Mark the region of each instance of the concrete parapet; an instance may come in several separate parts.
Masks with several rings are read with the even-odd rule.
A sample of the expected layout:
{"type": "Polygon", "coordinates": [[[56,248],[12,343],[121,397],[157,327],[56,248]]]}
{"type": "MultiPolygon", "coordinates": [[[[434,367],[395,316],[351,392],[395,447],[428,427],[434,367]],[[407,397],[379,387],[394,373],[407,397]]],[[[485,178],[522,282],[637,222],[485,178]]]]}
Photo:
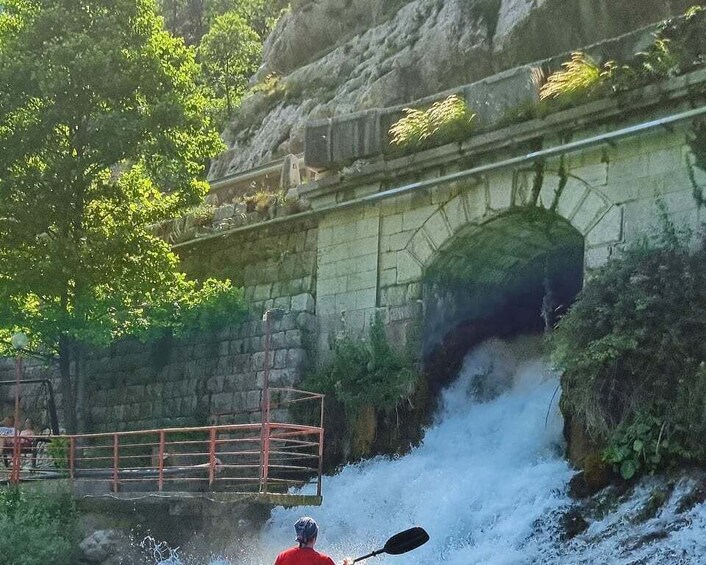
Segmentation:
{"type": "MultiPolygon", "coordinates": [[[[453,94],[460,96],[467,102],[469,109],[477,114],[478,124],[484,129],[493,127],[511,110],[538,100],[542,73],[549,69],[555,69],[571,57],[569,52],[557,56],[508,70],[470,84],[464,85],[401,105],[371,110],[320,120],[311,121],[307,124],[305,134],[305,166],[318,170],[334,169],[360,159],[368,159],[389,152],[390,146],[389,128],[404,115],[404,109],[409,107],[424,108],[453,94]]],[[[646,48],[653,39],[654,25],[618,37],[589,46],[582,50],[600,60],[614,59],[623,61],[633,57],[637,52],[646,48]]]]}

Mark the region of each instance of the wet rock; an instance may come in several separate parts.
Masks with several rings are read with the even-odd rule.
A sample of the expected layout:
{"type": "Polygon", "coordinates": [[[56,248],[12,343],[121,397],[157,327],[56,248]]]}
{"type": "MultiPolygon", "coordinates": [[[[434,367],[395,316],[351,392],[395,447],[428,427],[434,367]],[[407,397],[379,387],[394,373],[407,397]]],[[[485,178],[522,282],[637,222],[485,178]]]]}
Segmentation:
{"type": "Polygon", "coordinates": [[[589,456],[585,457],[583,461],[584,469],[573,476],[569,483],[569,493],[572,498],[577,499],[583,499],[592,496],[610,484],[613,476],[610,466],[602,460],[599,454],[596,453],[589,456]]]}
{"type": "Polygon", "coordinates": [[[676,511],[678,513],[683,513],[688,511],[698,504],[703,504],[706,500],[706,477],[702,477],[698,482],[696,482],[686,495],[682,497],[677,506],[676,511]]]}
{"type": "Polygon", "coordinates": [[[674,483],[670,483],[665,486],[666,487],[654,489],[649,498],[634,518],[634,523],[643,523],[655,517],[668,499],[674,488],[674,483]]]}
{"type": "Polygon", "coordinates": [[[142,562],[140,552],[135,548],[129,535],[124,531],[113,529],[106,529],[96,531],[82,541],[79,546],[82,553],[80,559],[81,563],[107,565],[136,564],[142,562]]]}
{"type": "Polygon", "coordinates": [[[589,524],[583,516],[581,510],[577,507],[573,507],[562,515],[560,519],[561,539],[567,541],[584,532],[588,528],[589,524]]]}

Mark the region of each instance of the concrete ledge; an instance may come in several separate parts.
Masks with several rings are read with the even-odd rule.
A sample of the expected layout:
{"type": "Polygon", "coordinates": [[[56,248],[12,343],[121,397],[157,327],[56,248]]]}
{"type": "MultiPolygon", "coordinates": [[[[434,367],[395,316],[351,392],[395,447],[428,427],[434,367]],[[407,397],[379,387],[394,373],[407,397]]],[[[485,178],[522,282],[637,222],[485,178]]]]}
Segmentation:
{"type": "Polygon", "coordinates": [[[389,182],[400,184],[399,178],[412,174],[419,175],[429,169],[457,164],[460,159],[476,157],[500,151],[515,151],[523,145],[550,136],[569,135],[590,128],[594,129],[608,123],[626,123],[657,109],[663,114],[683,101],[706,96],[706,69],[700,69],[691,73],[650,85],[612,97],[598,100],[551,114],[544,118],[530,120],[477,134],[462,143],[452,143],[391,160],[377,160],[300,186],[300,194],[311,201],[314,209],[330,203],[330,197],[339,195],[354,187],[365,185],[373,186],[377,183],[380,187],[389,182]]]}
{"type": "MultiPolygon", "coordinates": [[[[390,152],[388,129],[404,115],[404,109],[408,107],[423,108],[454,94],[464,98],[470,109],[476,113],[479,125],[486,129],[498,123],[508,110],[537,101],[539,97],[539,82],[537,74],[543,69],[557,68],[570,57],[570,53],[564,53],[554,57],[511,69],[466,85],[462,85],[436,94],[401,105],[372,110],[311,122],[306,126],[305,139],[305,166],[318,170],[329,169],[360,159],[364,159],[390,152]]],[[[650,26],[612,39],[586,46],[583,50],[597,58],[625,60],[649,45],[656,26],[650,26]]]]}

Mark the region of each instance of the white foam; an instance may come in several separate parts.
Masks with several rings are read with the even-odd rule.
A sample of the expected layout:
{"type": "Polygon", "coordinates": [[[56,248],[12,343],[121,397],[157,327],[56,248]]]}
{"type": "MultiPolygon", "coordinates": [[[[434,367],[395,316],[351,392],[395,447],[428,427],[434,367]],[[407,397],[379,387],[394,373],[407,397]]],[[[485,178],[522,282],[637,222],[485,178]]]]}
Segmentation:
{"type": "MultiPolygon", "coordinates": [[[[441,407],[422,444],[403,458],[378,458],[344,468],[337,475],[324,478],[322,507],[276,509],[260,536],[253,539],[245,557],[232,558],[233,565],[260,565],[273,563],[278,551],[293,545],[293,524],[300,515],[314,516],[321,528],[317,547],[339,562],[346,556],[359,556],[381,547],[390,535],[414,525],[424,526],[432,538],[426,545],[403,556],[380,556],[373,563],[408,565],[490,565],[610,563],[663,563],[706,564],[706,508],[701,504],[678,517],[668,503],[657,517],[637,525],[630,518],[650,496],[649,481],[604,520],[593,522],[587,532],[568,543],[558,540],[557,516],[572,504],[565,491],[572,471],[562,456],[562,421],[557,405],[557,378],[539,357],[540,341],[523,339],[510,343],[491,340],[468,354],[459,378],[443,392],[441,407]],[[472,398],[480,379],[495,379],[508,383],[508,389],[493,399],[483,402],[472,398]],[[635,543],[641,537],[661,528],[669,533],[648,543],[635,543]]],[[[675,491],[688,486],[685,481],[675,491]]]]}

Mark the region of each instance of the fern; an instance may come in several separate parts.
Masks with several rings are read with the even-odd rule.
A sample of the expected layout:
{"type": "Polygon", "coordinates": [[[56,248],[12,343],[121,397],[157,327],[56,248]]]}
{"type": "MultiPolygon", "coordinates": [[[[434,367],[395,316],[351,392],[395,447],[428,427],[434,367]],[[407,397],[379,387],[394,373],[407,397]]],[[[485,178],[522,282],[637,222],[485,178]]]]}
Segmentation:
{"type": "Polygon", "coordinates": [[[562,64],[564,70],[554,73],[548,77],[547,81],[540,90],[540,99],[545,100],[567,95],[585,94],[595,89],[611,76],[617,65],[612,61],[607,62],[602,68],[589,56],[581,52],[572,52],[571,60],[562,64]]]}
{"type": "Polygon", "coordinates": [[[435,103],[426,110],[412,109],[405,109],[405,116],[391,126],[388,133],[391,137],[391,144],[403,148],[409,148],[413,149],[460,140],[467,136],[473,127],[476,114],[469,109],[465,101],[456,95],[451,95],[444,100],[435,103]]]}

